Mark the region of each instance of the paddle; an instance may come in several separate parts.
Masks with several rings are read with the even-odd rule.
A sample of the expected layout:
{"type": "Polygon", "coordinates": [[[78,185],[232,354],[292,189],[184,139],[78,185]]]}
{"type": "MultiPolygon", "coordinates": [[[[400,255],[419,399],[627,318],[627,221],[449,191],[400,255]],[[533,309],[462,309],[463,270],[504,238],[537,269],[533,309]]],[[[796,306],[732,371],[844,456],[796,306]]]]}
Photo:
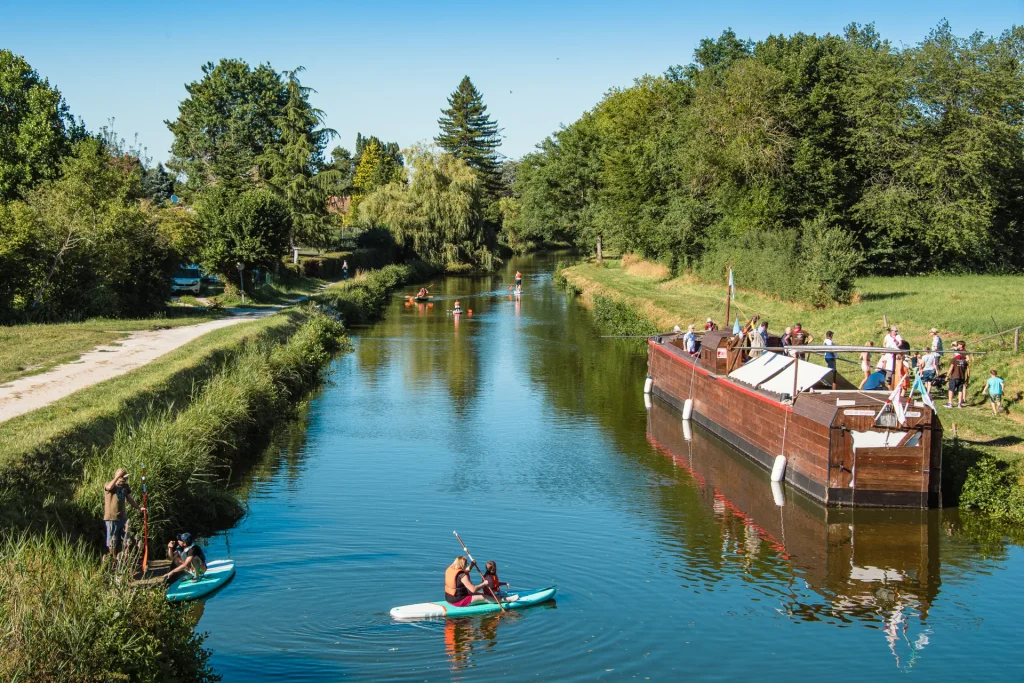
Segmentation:
{"type": "Polygon", "coordinates": [[[477,571],[486,586],[500,608],[502,612],[506,612],[506,610],[490,585],[484,577],[483,573],[480,570],[465,544],[457,532],[458,531],[453,531],[454,536],[455,535],[467,556],[468,556],[472,566],[476,566],[477,571]]]}
{"type": "Polygon", "coordinates": [[[143,574],[145,574],[148,568],[148,512],[146,472],[145,464],[141,464],[141,479],[143,498],[143,506],[144,548],[142,562],[142,566],[143,574]]]}

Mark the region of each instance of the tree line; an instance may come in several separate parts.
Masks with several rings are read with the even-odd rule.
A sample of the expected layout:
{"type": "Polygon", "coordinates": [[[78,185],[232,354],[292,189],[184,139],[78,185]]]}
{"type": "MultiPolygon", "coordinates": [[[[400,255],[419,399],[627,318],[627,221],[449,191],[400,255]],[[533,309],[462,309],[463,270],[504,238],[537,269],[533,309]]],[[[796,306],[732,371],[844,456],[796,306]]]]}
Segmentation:
{"type": "Polygon", "coordinates": [[[336,132],[324,126],[324,113],[310,104],[311,90],[300,81],[301,68],[279,72],[266,63],[253,66],[236,58],[203,65],[201,78],[188,84],[176,118],[165,122],[174,137],[167,165],[153,164],[139,144],[126,144],[107,126],[93,133],[73,117],[61,93],[17,54],[0,50],[0,214],[0,323],[56,321],[100,316],[143,317],[162,310],[169,296],[172,273],[180,263],[196,263],[230,281],[237,279],[237,264],[269,272],[280,268],[282,257],[295,245],[330,249],[342,224],[364,227],[368,243],[399,259],[418,258],[453,270],[490,267],[500,219],[497,209],[499,131],[467,76],[442,113],[437,147],[418,146],[403,152],[396,143],[357,133],[354,153],[339,145],[325,152],[336,132]]]}
{"type": "Polygon", "coordinates": [[[637,79],[632,87],[610,90],[595,107],[542,142],[511,169],[514,193],[502,202],[503,230],[508,243],[522,250],[546,243],[573,243],[592,251],[598,242],[720,282],[729,265],[735,268],[738,285],[819,304],[849,300],[854,274],[912,274],[926,272],[1019,272],[1024,251],[1024,27],[1014,27],[996,38],[977,33],[960,39],[943,22],[915,47],[896,47],[869,26],[850,24],[843,35],[773,35],[757,42],[741,40],[730,30],[699,43],[691,64],[637,79]]]}

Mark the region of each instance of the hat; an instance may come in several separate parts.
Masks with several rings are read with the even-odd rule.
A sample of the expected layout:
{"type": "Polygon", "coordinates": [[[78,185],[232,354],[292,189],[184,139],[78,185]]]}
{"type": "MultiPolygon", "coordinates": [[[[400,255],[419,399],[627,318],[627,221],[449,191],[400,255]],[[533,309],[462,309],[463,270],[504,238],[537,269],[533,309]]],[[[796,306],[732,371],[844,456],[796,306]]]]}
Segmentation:
{"type": "Polygon", "coordinates": [[[938,334],[938,329],[933,327],[933,328],[930,329],[930,333],[934,334],[938,334]]]}
{"type": "Polygon", "coordinates": [[[712,318],[709,317],[706,322],[710,323],[713,322],[712,318]]]}
{"type": "Polygon", "coordinates": [[[898,332],[898,327],[894,325],[890,329],[890,331],[894,332],[898,332]]]}
{"type": "Polygon", "coordinates": [[[190,545],[192,542],[192,534],[186,532],[178,535],[178,539],[187,545],[190,545]]]}

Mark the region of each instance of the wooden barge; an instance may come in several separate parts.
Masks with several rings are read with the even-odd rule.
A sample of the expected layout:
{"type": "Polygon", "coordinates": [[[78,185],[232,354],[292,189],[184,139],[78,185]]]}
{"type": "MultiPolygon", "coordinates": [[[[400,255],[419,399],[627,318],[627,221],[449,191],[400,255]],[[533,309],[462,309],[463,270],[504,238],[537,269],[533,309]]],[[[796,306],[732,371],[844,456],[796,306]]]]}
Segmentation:
{"type": "Polygon", "coordinates": [[[794,576],[823,599],[819,602],[779,593],[785,612],[798,619],[811,620],[832,617],[848,617],[875,622],[882,616],[888,625],[916,615],[923,626],[937,597],[941,583],[940,538],[943,532],[939,515],[924,509],[885,510],[874,508],[840,508],[823,506],[792,490],[780,500],[773,495],[766,473],[699,425],[684,425],[677,410],[656,399],[648,414],[647,438],[655,449],[672,460],[673,466],[690,474],[705,506],[718,517],[724,538],[716,540],[718,547],[729,547],[736,562],[743,564],[746,572],[758,572],[757,560],[769,554],[787,561],[794,576]]]}
{"type": "Polygon", "coordinates": [[[648,373],[653,382],[651,393],[685,412],[685,401],[692,399],[692,419],[770,471],[778,455],[786,456],[785,482],[818,501],[831,506],[905,507],[921,508],[941,506],[940,486],[942,426],[934,410],[919,401],[906,406],[904,423],[894,427],[879,427],[877,418],[890,395],[885,391],[832,390],[821,383],[821,367],[766,350],[745,365],[736,337],[726,331],[706,332],[696,358],[685,351],[682,334],[665,334],[648,339],[648,373]]]}

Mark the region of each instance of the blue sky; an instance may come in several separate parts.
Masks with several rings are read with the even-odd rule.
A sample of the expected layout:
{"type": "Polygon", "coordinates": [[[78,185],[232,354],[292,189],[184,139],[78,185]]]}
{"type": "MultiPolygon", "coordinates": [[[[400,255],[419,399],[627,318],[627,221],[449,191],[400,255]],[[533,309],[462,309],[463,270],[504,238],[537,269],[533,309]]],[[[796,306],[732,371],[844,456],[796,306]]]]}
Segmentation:
{"type": "Polygon", "coordinates": [[[690,62],[696,42],[732,26],[739,36],[758,39],[772,33],[837,33],[849,22],[875,23],[882,36],[898,44],[914,45],[945,17],[959,36],[978,30],[994,35],[1024,20],[1024,0],[832,3],[828,2],[608,2],[307,2],[180,2],[147,4],[122,2],[0,2],[0,46],[25,56],[32,66],[63,92],[73,112],[94,130],[113,117],[118,134],[130,140],[136,133],[155,161],[167,158],[171,137],[162,121],[175,118],[186,83],[201,77],[200,65],[228,56],[269,63],[279,70],[305,65],[304,83],[317,90],[312,102],[326,112],[328,125],[341,134],[336,143],[352,148],[357,131],[408,145],[434,136],[438,113],[463,75],[470,74],[505,133],[503,154],[518,158],[563,123],[571,123],[613,86],[625,86],[644,73],[661,73],[668,65],[690,62]]]}

